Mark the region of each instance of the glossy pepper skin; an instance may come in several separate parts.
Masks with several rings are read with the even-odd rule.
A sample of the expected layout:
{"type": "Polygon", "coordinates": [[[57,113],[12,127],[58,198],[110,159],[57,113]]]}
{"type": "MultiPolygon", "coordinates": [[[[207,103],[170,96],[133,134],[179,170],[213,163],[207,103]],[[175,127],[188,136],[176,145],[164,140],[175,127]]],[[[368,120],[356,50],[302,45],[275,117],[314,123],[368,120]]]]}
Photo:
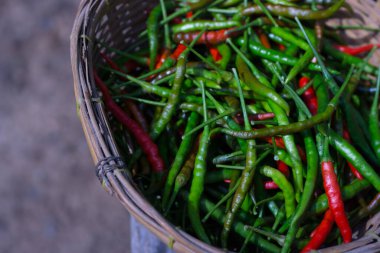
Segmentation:
{"type": "Polygon", "coordinates": [[[301,250],[301,253],[306,253],[317,249],[324,243],[330,232],[333,226],[334,222],[334,218],[332,212],[329,210],[327,210],[324,215],[323,219],[316,229],[312,232],[311,238],[307,245],[301,250]]]}
{"type": "Polygon", "coordinates": [[[335,221],[339,229],[342,236],[344,242],[347,243],[352,241],[352,232],[345,211],[342,196],[336,175],[334,171],[334,166],[332,161],[323,161],[321,164],[322,175],[323,179],[323,183],[328,199],[329,206],[333,215],[335,221]]]}

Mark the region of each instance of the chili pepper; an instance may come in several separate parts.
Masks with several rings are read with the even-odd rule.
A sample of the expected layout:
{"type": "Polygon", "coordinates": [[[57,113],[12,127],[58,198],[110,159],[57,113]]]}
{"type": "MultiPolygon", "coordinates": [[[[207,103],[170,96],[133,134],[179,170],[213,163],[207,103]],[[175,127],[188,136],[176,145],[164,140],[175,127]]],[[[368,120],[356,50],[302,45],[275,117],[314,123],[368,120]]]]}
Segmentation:
{"type": "Polygon", "coordinates": [[[293,66],[286,78],[285,81],[286,85],[287,84],[295,78],[306,66],[312,59],[314,55],[312,50],[308,49],[305,53],[297,62],[295,66],[293,66]]]}
{"type": "Polygon", "coordinates": [[[179,57],[176,67],[177,71],[175,77],[170,95],[169,95],[167,104],[163,109],[161,116],[153,125],[152,129],[151,134],[152,139],[156,139],[160,134],[171,119],[174,113],[179,102],[179,94],[184,80],[184,76],[186,71],[186,59],[188,51],[189,50],[185,50],[179,57]]]}
{"type": "MultiPolygon", "coordinates": [[[[357,170],[350,162],[347,162],[348,165],[353,175],[360,180],[364,178],[363,177],[357,170]]],[[[344,126],[343,131],[343,138],[349,142],[350,142],[350,136],[348,131],[344,126]]]]}
{"type": "MultiPolygon", "coordinates": [[[[171,52],[167,49],[164,49],[162,53],[159,55],[155,65],[154,69],[160,69],[168,57],[170,53],[171,52]]],[[[153,79],[154,78],[154,74],[152,78],[151,76],[150,79],[153,79]]]]}
{"type": "Polygon", "coordinates": [[[148,123],[147,123],[145,118],[141,111],[138,108],[135,103],[134,103],[130,100],[128,100],[124,102],[128,110],[132,115],[133,117],[144,131],[147,132],[148,130],[148,123]]]}
{"type": "Polygon", "coordinates": [[[216,47],[220,54],[221,54],[221,58],[217,63],[220,67],[221,69],[225,70],[230,61],[231,57],[231,50],[229,46],[223,43],[222,44],[218,44],[216,47]]]}
{"type": "MultiPolygon", "coordinates": [[[[209,143],[210,125],[205,125],[201,138],[199,142],[199,148],[198,152],[196,156],[191,186],[188,198],[188,211],[192,226],[195,232],[199,238],[206,242],[210,244],[210,241],[204,229],[200,219],[200,213],[199,206],[204,187],[204,179],[206,171],[206,159],[208,148],[209,143]]],[[[207,121],[207,107],[205,101],[205,95],[204,86],[201,82],[203,105],[203,113],[204,121],[207,121]]]]}
{"type": "Polygon", "coordinates": [[[284,28],[276,26],[270,28],[270,32],[275,35],[290,43],[295,45],[304,50],[307,51],[310,49],[309,45],[304,40],[300,40],[300,38],[296,36],[288,30],[284,28]]]}
{"type": "Polygon", "coordinates": [[[302,249],[301,253],[306,253],[319,248],[325,241],[329,234],[333,226],[334,222],[334,218],[332,212],[328,209],[325,213],[324,217],[320,224],[318,226],[313,232],[311,236],[311,239],[306,246],[302,249]]]}
{"type": "Polygon", "coordinates": [[[267,190],[274,190],[279,189],[278,185],[273,181],[268,181],[264,182],[264,188],[267,190]]]}
{"type": "Polygon", "coordinates": [[[372,119],[368,118],[368,124],[363,118],[363,116],[351,103],[347,102],[343,106],[343,111],[346,118],[347,122],[351,122],[347,126],[349,132],[352,137],[353,141],[358,148],[369,162],[377,166],[380,165],[379,161],[371,146],[371,137],[368,131],[368,127],[372,119]]]}
{"type": "Polygon", "coordinates": [[[239,151],[238,151],[228,154],[221,155],[214,158],[213,159],[213,164],[216,164],[229,162],[244,159],[243,152],[239,151]]]}
{"type": "Polygon", "coordinates": [[[290,217],[294,212],[295,208],[295,202],[294,191],[292,186],[281,172],[269,166],[265,166],[260,169],[261,174],[271,178],[279,187],[283,192],[284,196],[285,203],[286,217],[290,217]]]}
{"type": "MultiPolygon", "coordinates": [[[[259,44],[252,41],[250,41],[248,45],[248,48],[251,54],[267,59],[274,62],[279,62],[279,63],[291,66],[295,66],[298,60],[297,58],[288,56],[280,51],[277,51],[272,49],[268,49],[259,44]]],[[[321,71],[321,69],[320,65],[312,63],[310,63],[307,67],[309,70],[314,71],[321,71]]],[[[244,39],[240,37],[237,41],[237,42],[240,46],[244,44],[244,39]]],[[[337,74],[340,73],[334,70],[330,70],[331,73],[337,74]]]]}
{"type": "Polygon", "coordinates": [[[371,137],[371,144],[376,155],[380,160],[380,139],[379,118],[379,104],[380,84],[380,65],[379,67],[379,73],[377,79],[376,91],[369,114],[369,116],[368,120],[369,120],[368,124],[371,137]]]}
{"type": "Polygon", "coordinates": [[[371,73],[377,75],[379,72],[376,67],[361,59],[357,57],[341,52],[340,51],[335,49],[331,42],[327,40],[325,40],[323,44],[323,50],[325,50],[325,53],[329,55],[342,62],[343,65],[353,65],[358,66],[363,65],[364,67],[364,71],[368,73],[371,73]]]}
{"type": "Polygon", "coordinates": [[[185,51],[187,47],[186,46],[182,44],[178,44],[177,48],[175,50],[171,55],[170,57],[176,60],[178,59],[181,54],[185,51]]]}
{"type": "Polygon", "coordinates": [[[287,177],[289,176],[290,172],[289,173],[289,168],[287,164],[280,160],[278,161],[277,162],[277,169],[281,172],[287,177]]]}
{"type": "MultiPolygon", "coordinates": [[[[117,71],[124,73],[122,69],[113,61],[104,53],[100,52],[101,57],[104,59],[111,68],[117,71]]],[[[124,81],[125,81],[124,77],[123,79],[120,79],[124,81]]]]}
{"type": "Polygon", "coordinates": [[[286,217],[286,214],[285,207],[283,204],[277,213],[275,217],[275,222],[273,223],[272,230],[275,231],[276,231],[278,227],[281,223],[286,217]]]}
{"type": "Polygon", "coordinates": [[[380,44],[375,45],[373,44],[366,44],[368,45],[364,45],[357,47],[353,47],[342,45],[334,45],[335,48],[340,51],[347,54],[355,56],[356,55],[368,52],[370,51],[374,48],[379,48],[380,46],[380,44]]]}
{"type": "Polygon", "coordinates": [[[186,33],[190,32],[199,31],[206,27],[207,27],[207,30],[217,30],[230,28],[239,26],[241,22],[231,20],[223,21],[213,21],[211,22],[206,20],[202,20],[200,21],[196,21],[184,22],[180,24],[175,25],[171,28],[174,34],[181,33],[186,33]]]}
{"type": "Polygon", "coordinates": [[[302,220],[306,210],[310,204],[314,191],[316,183],[316,179],[318,170],[318,155],[316,146],[313,138],[310,131],[306,131],[304,135],[304,142],[307,155],[307,172],[306,176],[305,187],[299,203],[296,209],[294,214],[290,220],[289,229],[286,235],[285,242],[281,251],[281,252],[286,253],[288,252],[292,244],[297,232],[299,225],[302,220]]]}
{"type": "Polygon", "coordinates": [[[127,116],[117,104],[113,101],[111,96],[106,86],[94,70],[94,75],[95,81],[98,87],[101,91],[103,95],[104,102],[107,107],[113,114],[131,133],[133,135],[145,154],[151,166],[153,171],[157,173],[162,173],[164,169],[164,164],[162,159],[160,156],[157,145],[156,145],[145,131],[133,120],[127,116]]]}
{"type": "MultiPolygon", "coordinates": [[[[360,180],[355,179],[357,180],[352,181],[349,185],[344,186],[341,190],[341,192],[343,200],[348,200],[354,197],[360,192],[368,188],[371,184],[366,179],[360,180]]],[[[311,213],[316,213],[318,214],[323,212],[328,209],[328,200],[326,194],[321,194],[316,200],[311,207],[310,210],[311,213]]]]}
{"type": "Polygon", "coordinates": [[[360,154],[356,149],[340,136],[331,130],[329,132],[329,140],[332,146],[359,171],[361,175],[371,183],[377,191],[380,191],[380,177],[376,172],[360,154]]]}
{"type": "Polygon", "coordinates": [[[239,50],[230,39],[227,39],[227,42],[232,48],[241,58],[248,66],[252,73],[257,79],[260,82],[264,85],[268,87],[272,87],[271,83],[269,82],[265,76],[265,75],[261,74],[263,73],[257,69],[254,64],[250,61],[249,60],[242,51],[239,50]]]}
{"type": "Polygon", "coordinates": [[[259,38],[262,44],[265,48],[271,48],[271,46],[267,36],[266,35],[266,34],[261,31],[259,31],[258,34],[259,34],[259,38]]]}
{"type": "Polygon", "coordinates": [[[344,205],[340,189],[338,182],[337,177],[334,171],[334,165],[330,157],[328,149],[328,140],[326,137],[325,141],[324,152],[324,156],[322,160],[321,166],[323,181],[323,185],[328,199],[329,207],[333,215],[335,221],[339,229],[342,236],[344,242],[347,243],[352,240],[352,234],[349,222],[344,209],[344,205]]]}
{"type": "Polygon", "coordinates": [[[293,123],[271,127],[272,128],[266,128],[258,129],[254,131],[236,131],[229,129],[223,128],[220,132],[230,135],[243,139],[247,139],[265,137],[269,137],[278,135],[282,134],[286,135],[296,133],[301,131],[306,130],[324,121],[329,119],[331,115],[334,111],[341,95],[343,91],[347,85],[347,81],[340,89],[339,91],[330,102],[327,107],[325,111],[317,114],[310,118],[305,120],[293,123]]]}
{"type": "MultiPolygon", "coordinates": [[[[167,210],[167,206],[172,189],[176,178],[181,168],[181,167],[185,160],[187,155],[190,151],[193,139],[189,136],[183,138],[178,151],[171,166],[165,185],[162,204],[163,210],[167,210]]],[[[192,112],[189,117],[185,130],[185,134],[195,127],[198,123],[199,119],[199,114],[195,112],[192,112]]]]}
{"type": "Polygon", "coordinates": [[[208,47],[211,55],[214,61],[216,62],[221,60],[222,58],[222,56],[217,48],[213,46],[209,45],[208,47]]]}
{"type": "MultiPolygon", "coordinates": [[[[300,194],[303,190],[303,178],[302,176],[303,168],[300,156],[298,152],[297,147],[294,140],[294,136],[290,135],[284,135],[283,138],[286,149],[291,156],[290,156],[293,166],[292,170],[293,174],[293,178],[295,182],[296,197],[298,201],[300,194]]],[[[287,116],[283,110],[276,104],[269,102],[270,106],[275,114],[279,125],[285,125],[289,124],[289,120],[287,116]]],[[[281,188],[280,184],[279,187],[281,188]]],[[[258,131],[260,130],[255,130],[258,131]]]]}
{"type": "MultiPolygon", "coordinates": [[[[285,161],[287,165],[292,166],[292,163],[287,162],[285,158],[290,156],[289,155],[282,152],[281,149],[285,149],[285,145],[284,141],[282,137],[276,137],[274,138],[275,142],[275,145],[279,148],[281,148],[277,151],[277,155],[281,156],[280,157],[280,160],[285,161]]],[[[297,150],[300,156],[302,161],[306,161],[306,155],[304,150],[299,145],[295,145],[297,146],[297,150]]],[[[273,144],[273,142],[272,138],[268,137],[264,137],[263,139],[268,142],[268,143],[273,144]]]]}
{"type": "Polygon", "coordinates": [[[255,94],[259,95],[268,99],[279,105],[288,115],[289,112],[289,106],[286,101],[279,96],[274,90],[262,84],[252,75],[250,70],[248,66],[246,64],[241,57],[237,57],[237,67],[239,74],[240,79],[249,86],[249,87],[253,92],[255,94]]]}
{"type": "MultiPolygon", "coordinates": [[[[231,206],[226,215],[221,236],[222,242],[222,246],[226,248],[227,244],[228,235],[235,216],[237,212],[241,206],[248,192],[252,182],[254,176],[257,160],[255,147],[256,143],[253,139],[247,142],[248,145],[246,155],[246,165],[244,170],[237,190],[233,198],[231,206]]],[[[240,83],[236,69],[233,69],[233,72],[238,85],[238,87],[240,98],[240,102],[242,109],[244,120],[245,125],[245,129],[249,130],[252,129],[247,115],[245,103],[240,83]]]]}
{"type": "MultiPolygon", "coordinates": [[[[206,94],[208,98],[212,101],[215,107],[219,114],[222,114],[226,112],[226,110],[211,94],[206,91],[206,94]]],[[[231,117],[227,116],[225,116],[224,119],[229,127],[232,129],[236,129],[236,130],[240,129],[240,127],[231,117]]],[[[245,153],[247,149],[247,144],[246,142],[242,140],[238,140],[239,145],[244,154],[245,153]]]]}
{"type": "MultiPolygon", "coordinates": [[[[312,114],[313,115],[317,114],[318,110],[318,100],[315,93],[314,89],[311,87],[310,86],[302,95],[302,97],[306,103],[306,104],[308,108],[312,114]]],[[[302,77],[299,81],[299,87],[301,88],[305,86],[309,83],[310,79],[306,77],[302,77]]]]}
{"type": "MultiPolygon", "coordinates": [[[[298,7],[286,6],[277,5],[271,4],[265,4],[265,8],[272,14],[280,16],[288,17],[292,18],[297,17],[300,19],[307,20],[324,19],[328,18],[334,14],[343,4],[345,0],[338,0],[335,4],[328,8],[323,10],[313,11],[311,9],[298,7]]],[[[252,5],[242,10],[242,15],[247,15],[262,14],[263,10],[257,5],[252,5]]]]}
{"type": "MultiPolygon", "coordinates": [[[[233,37],[239,35],[239,32],[228,32],[233,30],[231,29],[222,29],[220,30],[212,31],[208,31],[206,32],[196,41],[196,45],[200,44],[217,45],[223,42],[228,38],[233,37]]],[[[194,32],[184,32],[176,33],[174,36],[173,40],[178,43],[183,40],[185,43],[190,43],[194,40],[195,36],[196,38],[199,34],[198,30],[194,32]]]]}
{"type": "MultiPolygon", "coordinates": [[[[268,112],[264,113],[250,114],[248,117],[250,122],[255,121],[260,121],[264,120],[273,119],[275,117],[274,113],[270,112],[268,112]]],[[[243,119],[241,114],[239,113],[234,116],[234,120],[239,124],[243,124],[243,119]]]]}
{"type": "Polygon", "coordinates": [[[167,214],[173,204],[179,192],[187,183],[190,179],[194,168],[194,164],[196,156],[196,152],[198,147],[196,144],[194,149],[193,147],[193,152],[191,152],[188,158],[182,167],[175,179],[174,187],[173,188],[173,192],[166,208],[165,209],[167,214]]]}
{"type": "Polygon", "coordinates": [[[157,55],[159,45],[158,34],[159,24],[159,20],[162,16],[162,10],[160,5],[157,5],[150,13],[147,20],[147,28],[148,36],[149,40],[150,62],[149,66],[150,70],[153,70],[155,66],[157,55]]]}
{"type": "MultiPolygon", "coordinates": [[[[275,245],[267,241],[267,240],[256,234],[255,234],[251,237],[250,242],[253,244],[257,245],[258,247],[266,252],[270,252],[275,253],[279,252],[280,249],[275,245]]],[[[247,237],[249,233],[249,231],[245,229],[245,225],[241,222],[237,221],[232,226],[233,230],[243,238],[247,237]]],[[[221,223],[223,222],[224,218],[224,213],[221,208],[217,208],[217,209],[213,211],[211,216],[216,222],[221,223]]],[[[207,211],[214,209],[214,204],[206,199],[202,198],[201,203],[201,207],[207,211]]]]}

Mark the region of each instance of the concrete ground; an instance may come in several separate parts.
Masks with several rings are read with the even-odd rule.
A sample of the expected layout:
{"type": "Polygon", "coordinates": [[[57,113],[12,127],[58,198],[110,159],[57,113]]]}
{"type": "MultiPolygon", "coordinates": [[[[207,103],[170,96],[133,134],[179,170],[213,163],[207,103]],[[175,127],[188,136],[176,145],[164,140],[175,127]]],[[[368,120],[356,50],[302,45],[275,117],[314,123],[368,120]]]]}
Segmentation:
{"type": "Polygon", "coordinates": [[[93,252],[129,252],[129,215],[115,199],[109,196],[101,187],[94,173],[94,169],[79,121],[76,115],[69,52],[69,37],[79,0],[1,0],[0,12],[0,157],[1,161],[0,182],[0,252],[40,252],[93,252]]]}

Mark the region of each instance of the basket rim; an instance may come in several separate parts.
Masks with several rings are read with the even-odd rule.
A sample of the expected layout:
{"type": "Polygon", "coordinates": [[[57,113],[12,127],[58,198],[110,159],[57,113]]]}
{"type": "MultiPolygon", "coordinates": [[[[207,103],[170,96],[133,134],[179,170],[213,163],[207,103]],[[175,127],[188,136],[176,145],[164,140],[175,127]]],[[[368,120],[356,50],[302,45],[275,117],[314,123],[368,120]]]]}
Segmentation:
{"type": "MultiPolygon", "coordinates": [[[[81,0],[75,20],[70,38],[71,60],[77,111],[94,164],[98,164],[103,161],[113,157],[119,157],[119,152],[114,139],[106,116],[106,112],[103,104],[95,88],[94,83],[91,66],[92,60],[92,42],[85,38],[91,37],[94,33],[93,21],[99,19],[99,12],[117,1],[112,1],[111,4],[107,1],[97,0],[81,0]]],[[[135,186],[130,175],[123,173],[118,169],[105,172],[106,187],[110,193],[114,194],[121,203],[138,222],[146,227],[158,237],[163,242],[177,252],[226,252],[221,249],[207,244],[175,227],[164,218],[143,196],[135,186]]],[[[320,252],[330,252],[326,250],[342,250],[341,245],[327,248],[317,251],[320,252]]],[[[118,167],[117,161],[111,159],[109,165],[118,167]]],[[[364,237],[349,244],[351,244],[362,240],[367,242],[370,236],[364,237]]],[[[345,244],[345,249],[351,250],[355,248],[345,244]]],[[[380,242],[378,241],[376,246],[380,247],[380,242]]],[[[375,216],[380,220],[380,214],[375,216]]],[[[376,233],[380,234],[380,228],[376,233]]]]}

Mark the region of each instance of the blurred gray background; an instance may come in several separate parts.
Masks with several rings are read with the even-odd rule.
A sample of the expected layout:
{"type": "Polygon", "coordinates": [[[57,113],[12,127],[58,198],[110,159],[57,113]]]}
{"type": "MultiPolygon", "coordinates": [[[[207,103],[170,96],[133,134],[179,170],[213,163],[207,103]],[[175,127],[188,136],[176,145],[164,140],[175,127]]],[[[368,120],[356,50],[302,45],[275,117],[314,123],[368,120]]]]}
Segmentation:
{"type": "Polygon", "coordinates": [[[94,173],[94,168],[75,108],[69,49],[69,35],[80,0],[2,0],[0,6],[0,143],[1,170],[0,179],[0,252],[116,252],[129,252],[129,215],[115,198],[109,196],[101,187],[94,173]]]}

